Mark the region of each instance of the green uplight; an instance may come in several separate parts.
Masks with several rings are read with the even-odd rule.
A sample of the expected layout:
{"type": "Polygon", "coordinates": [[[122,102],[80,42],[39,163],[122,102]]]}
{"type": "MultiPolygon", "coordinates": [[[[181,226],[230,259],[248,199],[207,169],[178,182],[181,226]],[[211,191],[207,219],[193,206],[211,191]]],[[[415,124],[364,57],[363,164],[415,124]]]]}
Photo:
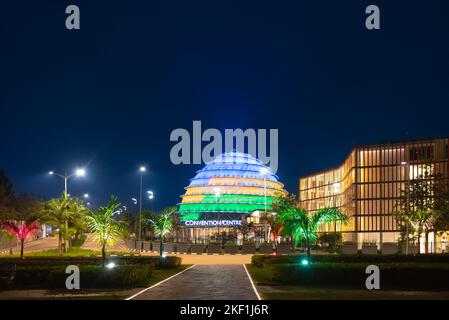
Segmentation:
{"type": "Polygon", "coordinates": [[[302,259],[301,261],[301,265],[305,266],[309,265],[309,261],[306,259],[302,259]]]}

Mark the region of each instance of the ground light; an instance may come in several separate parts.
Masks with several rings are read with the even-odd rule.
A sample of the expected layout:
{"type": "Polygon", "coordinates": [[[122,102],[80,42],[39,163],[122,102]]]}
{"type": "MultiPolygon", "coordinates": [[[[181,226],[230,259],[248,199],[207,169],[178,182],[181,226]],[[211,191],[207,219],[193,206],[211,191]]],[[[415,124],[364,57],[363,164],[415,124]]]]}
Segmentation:
{"type": "Polygon", "coordinates": [[[306,259],[302,259],[301,261],[301,265],[305,266],[309,265],[309,261],[306,259]]]}
{"type": "Polygon", "coordinates": [[[111,269],[115,267],[116,266],[114,262],[111,262],[109,263],[105,266],[109,269],[111,269]]]}

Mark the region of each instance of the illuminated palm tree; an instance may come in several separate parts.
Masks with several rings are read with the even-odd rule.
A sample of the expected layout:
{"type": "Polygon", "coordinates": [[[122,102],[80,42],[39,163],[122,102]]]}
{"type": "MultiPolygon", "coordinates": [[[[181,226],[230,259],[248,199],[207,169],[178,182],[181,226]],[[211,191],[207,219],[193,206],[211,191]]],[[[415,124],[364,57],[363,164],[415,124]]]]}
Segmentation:
{"type": "Polygon", "coordinates": [[[156,237],[160,237],[160,257],[164,256],[163,255],[163,243],[166,236],[170,233],[174,226],[174,214],[177,210],[176,207],[168,207],[162,211],[159,215],[152,215],[145,219],[145,220],[149,222],[151,226],[156,237]]]}
{"type": "Polygon", "coordinates": [[[307,255],[310,256],[310,244],[316,241],[319,228],[321,224],[338,221],[347,222],[349,218],[336,208],[324,208],[310,214],[306,211],[295,207],[284,208],[284,210],[279,214],[279,219],[283,222],[284,226],[283,232],[288,235],[292,235],[294,239],[295,244],[297,244],[298,240],[302,240],[306,242],[307,246],[307,255]]]}
{"type": "Polygon", "coordinates": [[[58,250],[60,256],[63,251],[67,252],[70,238],[76,233],[76,229],[82,229],[82,218],[83,214],[86,210],[80,199],[67,197],[63,194],[58,198],[52,199],[47,202],[45,208],[41,214],[40,219],[58,228],[58,250]]]}
{"type": "Polygon", "coordinates": [[[111,196],[107,206],[102,206],[96,211],[87,210],[84,215],[84,219],[87,226],[88,231],[92,233],[94,237],[100,244],[102,253],[102,264],[105,265],[106,255],[106,245],[113,245],[118,238],[122,238],[126,236],[127,228],[126,224],[122,221],[116,220],[113,216],[118,213],[121,205],[114,196],[111,196]]]}
{"type": "Polygon", "coordinates": [[[34,221],[32,222],[21,222],[17,223],[13,222],[8,222],[0,223],[0,228],[6,228],[8,232],[12,233],[11,234],[15,235],[20,242],[20,256],[22,260],[24,257],[24,243],[27,237],[33,235],[38,229],[38,224],[34,221]]]}

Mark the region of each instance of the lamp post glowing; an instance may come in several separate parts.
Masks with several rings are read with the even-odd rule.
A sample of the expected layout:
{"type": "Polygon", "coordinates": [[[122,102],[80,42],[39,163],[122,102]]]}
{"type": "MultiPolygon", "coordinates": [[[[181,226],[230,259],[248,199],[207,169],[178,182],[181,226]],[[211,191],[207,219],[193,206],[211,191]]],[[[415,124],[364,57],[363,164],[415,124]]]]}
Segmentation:
{"type": "Polygon", "coordinates": [[[260,169],[260,173],[263,175],[264,179],[264,210],[266,213],[267,209],[267,200],[266,183],[266,177],[269,171],[267,168],[264,167],[260,169]]]}
{"type": "Polygon", "coordinates": [[[154,199],[154,195],[153,191],[147,191],[148,199],[151,200],[151,210],[153,213],[153,205],[154,199]]]}
{"type": "MultiPolygon", "coordinates": [[[[50,176],[51,175],[55,175],[63,179],[64,181],[64,199],[68,199],[68,180],[73,177],[81,177],[85,176],[86,172],[84,168],[77,168],[71,175],[67,175],[66,171],[64,175],[57,173],[53,171],[49,171],[50,176]]],[[[67,235],[68,229],[68,219],[65,219],[65,231],[67,235]]],[[[64,251],[67,252],[68,246],[67,247],[67,243],[65,240],[64,251]]]]}
{"type": "Polygon", "coordinates": [[[64,197],[67,198],[68,194],[68,180],[73,177],[81,177],[85,176],[86,172],[85,169],[81,168],[77,168],[71,175],[64,174],[60,174],[53,171],[48,171],[49,175],[55,175],[63,179],[64,181],[64,197]]]}
{"type": "Polygon", "coordinates": [[[220,200],[220,189],[218,188],[214,188],[215,194],[215,196],[217,200],[217,214],[218,220],[217,227],[218,235],[220,238],[220,212],[219,208],[220,200]]]}
{"type": "MultiPolygon", "coordinates": [[[[267,209],[267,196],[266,179],[266,175],[267,175],[269,171],[267,168],[263,167],[260,169],[260,173],[263,175],[264,179],[264,211],[266,215],[267,209]]],[[[268,228],[266,224],[264,233],[265,241],[266,241],[268,237],[268,228]]]]}
{"type": "Polygon", "coordinates": [[[143,179],[143,175],[146,171],[146,167],[145,166],[141,166],[139,169],[140,175],[140,192],[139,211],[139,235],[138,239],[140,242],[141,238],[141,221],[142,203],[142,189],[143,179]]]}

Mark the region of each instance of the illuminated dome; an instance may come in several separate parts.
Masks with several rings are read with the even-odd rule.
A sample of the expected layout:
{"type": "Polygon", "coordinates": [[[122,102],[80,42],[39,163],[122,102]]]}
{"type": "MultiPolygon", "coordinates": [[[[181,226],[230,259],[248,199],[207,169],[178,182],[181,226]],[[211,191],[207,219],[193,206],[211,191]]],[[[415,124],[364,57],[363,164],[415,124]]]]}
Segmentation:
{"type": "Polygon", "coordinates": [[[265,191],[264,186],[266,182],[266,196],[267,210],[271,210],[272,199],[286,193],[283,188],[283,184],[279,182],[278,177],[273,173],[269,167],[263,165],[261,161],[250,155],[242,153],[230,152],[218,156],[201,170],[199,170],[194,178],[190,180],[189,186],[185,188],[186,192],[182,197],[182,201],[179,205],[180,220],[197,220],[207,218],[211,218],[212,214],[221,213],[230,216],[249,214],[256,210],[264,210],[265,206],[265,191]]]}

